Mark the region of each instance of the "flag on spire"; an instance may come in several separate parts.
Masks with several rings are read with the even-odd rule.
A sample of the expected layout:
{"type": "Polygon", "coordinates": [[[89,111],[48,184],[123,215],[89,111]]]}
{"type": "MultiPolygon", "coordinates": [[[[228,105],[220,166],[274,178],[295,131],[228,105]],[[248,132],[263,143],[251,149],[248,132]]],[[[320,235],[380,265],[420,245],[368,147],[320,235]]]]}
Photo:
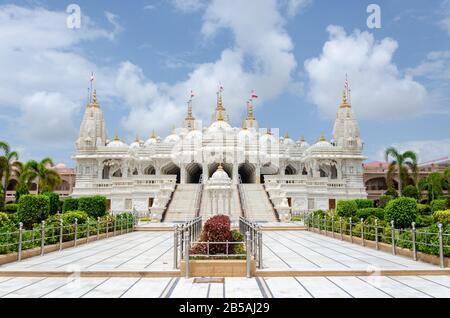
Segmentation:
{"type": "Polygon", "coordinates": [[[190,95],[190,99],[193,99],[191,98],[195,97],[195,95],[193,91],[194,90],[191,90],[190,95]]]}
{"type": "Polygon", "coordinates": [[[221,82],[220,84],[219,82],[219,91],[222,92],[224,91],[224,87],[221,82]]]}
{"type": "Polygon", "coordinates": [[[254,90],[252,90],[251,96],[251,100],[259,99],[258,98],[258,96],[254,90]]]}
{"type": "Polygon", "coordinates": [[[90,79],[91,84],[94,80],[96,78],[94,77],[94,73],[92,71],[90,79]]]}

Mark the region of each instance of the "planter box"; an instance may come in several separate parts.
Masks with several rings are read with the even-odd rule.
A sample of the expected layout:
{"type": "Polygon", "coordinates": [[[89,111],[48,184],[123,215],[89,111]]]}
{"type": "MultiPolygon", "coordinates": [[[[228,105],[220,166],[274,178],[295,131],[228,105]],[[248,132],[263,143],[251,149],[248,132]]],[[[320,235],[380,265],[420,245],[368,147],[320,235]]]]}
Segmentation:
{"type": "MultiPolygon", "coordinates": [[[[192,277],[246,277],[246,260],[190,260],[189,267],[189,276],[192,277]]],[[[251,275],[254,276],[256,271],[255,260],[252,257],[250,265],[251,275]]],[[[185,277],[186,265],[184,259],[180,264],[181,277],[185,277]]]]}

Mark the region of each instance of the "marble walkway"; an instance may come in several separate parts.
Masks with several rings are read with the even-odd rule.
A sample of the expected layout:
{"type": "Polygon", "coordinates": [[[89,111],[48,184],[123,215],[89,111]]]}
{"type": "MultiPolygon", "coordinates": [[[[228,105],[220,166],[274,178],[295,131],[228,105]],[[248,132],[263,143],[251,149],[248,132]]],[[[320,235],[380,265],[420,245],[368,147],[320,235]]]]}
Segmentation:
{"type": "Polygon", "coordinates": [[[226,278],[223,283],[195,283],[193,279],[175,278],[78,278],[74,277],[66,278],[0,278],[0,298],[15,298],[19,297],[38,298],[179,298],[440,298],[450,298],[450,276],[378,277],[300,277],[278,278],[226,278]]]}

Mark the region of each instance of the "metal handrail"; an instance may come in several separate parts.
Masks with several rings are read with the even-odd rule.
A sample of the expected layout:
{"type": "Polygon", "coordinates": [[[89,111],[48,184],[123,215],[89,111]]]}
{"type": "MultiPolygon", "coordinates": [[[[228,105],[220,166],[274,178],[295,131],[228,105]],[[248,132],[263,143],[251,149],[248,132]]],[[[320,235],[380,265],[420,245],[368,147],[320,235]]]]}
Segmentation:
{"type": "Polygon", "coordinates": [[[245,192],[243,189],[243,185],[241,175],[239,174],[238,176],[239,182],[238,186],[240,202],[242,211],[243,213],[243,217],[248,217],[248,210],[246,196],[245,192]]]}
{"type": "Polygon", "coordinates": [[[196,217],[199,217],[200,215],[201,206],[203,197],[203,174],[202,174],[199,179],[199,183],[198,190],[196,194],[195,205],[195,213],[196,217]]]}
{"type": "Polygon", "coordinates": [[[418,261],[417,253],[421,252],[426,254],[439,256],[439,264],[441,268],[445,268],[445,253],[449,253],[450,249],[450,233],[443,232],[443,224],[437,224],[438,228],[438,232],[428,232],[425,230],[417,230],[414,221],[411,225],[411,229],[396,229],[393,220],[389,225],[383,226],[378,226],[378,221],[376,218],[373,224],[366,224],[364,219],[361,219],[357,222],[353,222],[352,218],[321,217],[311,214],[306,217],[306,221],[308,229],[316,229],[321,234],[335,238],[337,232],[341,240],[343,240],[343,235],[349,236],[352,243],[354,242],[354,238],[358,238],[362,246],[366,246],[367,241],[375,242],[376,249],[379,249],[379,243],[382,242],[391,245],[392,254],[396,255],[398,247],[411,249],[413,260],[418,261]]]}

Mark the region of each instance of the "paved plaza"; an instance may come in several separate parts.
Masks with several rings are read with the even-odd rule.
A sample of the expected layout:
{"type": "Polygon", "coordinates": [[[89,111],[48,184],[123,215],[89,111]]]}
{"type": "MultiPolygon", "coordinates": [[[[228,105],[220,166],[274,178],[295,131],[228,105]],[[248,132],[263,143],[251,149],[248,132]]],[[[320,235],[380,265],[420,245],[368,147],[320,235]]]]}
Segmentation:
{"type": "Polygon", "coordinates": [[[222,282],[196,282],[192,279],[173,277],[173,233],[146,231],[118,236],[69,249],[0,266],[0,272],[6,273],[12,271],[25,273],[16,277],[0,276],[0,297],[105,297],[116,298],[123,297],[172,298],[254,298],[277,297],[300,298],[347,297],[399,297],[403,298],[422,297],[450,297],[450,276],[352,276],[350,271],[359,270],[374,272],[378,270],[439,270],[439,267],[353,244],[310,232],[300,231],[265,231],[263,235],[263,257],[264,268],[258,272],[262,274],[279,271],[285,271],[285,277],[227,278],[222,282]],[[129,277],[79,277],[76,273],[85,271],[126,272],[166,272],[172,274],[165,277],[140,277],[136,275],[129,277]],[[349,271],[349,276],[294,277],[288,272],[301,271],[349,271]],[[75,273],[68,277],[33,277],[32,272],[47,272],[70,271],[75,273]]]}
{"type": "Polygon", "coordinates": [[[58,298],[180,298],[305,298],[419,298],[450,297],[450,276],[378,277],[303,277],[273,278],[225,278],[224,283],[194,283],[194,279],[174,278],[34,278],[0,278],[0,297],[58,298]]]}

